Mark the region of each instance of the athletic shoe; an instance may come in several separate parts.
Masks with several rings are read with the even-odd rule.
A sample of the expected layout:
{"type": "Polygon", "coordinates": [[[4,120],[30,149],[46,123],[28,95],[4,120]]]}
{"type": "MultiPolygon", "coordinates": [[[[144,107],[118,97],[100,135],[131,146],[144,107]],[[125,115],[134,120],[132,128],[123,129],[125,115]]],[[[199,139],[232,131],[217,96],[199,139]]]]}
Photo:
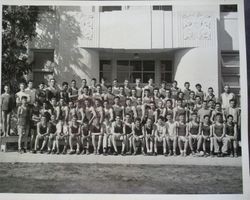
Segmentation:
{"type": "Polygon", "coordinates": [[[234,157],[237,158],[238,156],[237,152],[236,154],[235,152],[234,157]]]}
{"type": "Polygon", "coordinates": [[[166,157],[169,155],[166,153],[162,154],[166,157]]]}
{"type": "Polygon", "coordinates": [[[36,150],[32,150],[32,153],[35,154],[38,152],[36,150]]]}
{"type": "Polygon", "coordinates": [[[55,153],[58,155],[60,154],[59,150],[55,153]]]}
{"type": "Polygon", "coordinates": [[[50,150],[48,150],[47,154],[51,154],[52,151],[50,150]]]}
{"type": "Polygon", "coordinates": [[[155,152],[152,154],[155,156],[157,156],[157,153],[155,152]]]}
{"type": "Polygon", "coordinates": [[[70,150],[69,154],[74,154],[76,152],[74,150],[70,150]]]}
{"type": "Polygon", "coordinates": [[[119,154],[116,152],[116,151],[112,154],[116,156],[119,154]]]}

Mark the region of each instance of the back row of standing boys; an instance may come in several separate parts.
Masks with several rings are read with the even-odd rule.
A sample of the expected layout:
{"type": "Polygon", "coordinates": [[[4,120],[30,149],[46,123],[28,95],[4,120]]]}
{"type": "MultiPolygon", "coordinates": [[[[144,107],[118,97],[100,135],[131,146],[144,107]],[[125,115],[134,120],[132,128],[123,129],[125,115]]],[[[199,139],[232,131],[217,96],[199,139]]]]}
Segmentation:
{"type": "Polygon", "coordinates": [[[236,105],[235,95],[231,93],[228,85],[224,86],[224,92],[217,99],[211,86],[205,94],[200,83],[195,85],[196,91],[191,91],[189,82],[185,82],[183,91],[178,86],[177,81],[173,82],[170,88],[166,88],[166,83],[162,82],[160,88],[154,87],[152,78],[145,87],[141,87],[141,79],[136,79],[135,87],[129,87],[129,81],[125,80],[123,85],[119,85],[116,78],[111,86],[106,86],[103,78],[100,84],[96,84],[96,79],[92,79],[89,86],[86,79],[82,79],[81,87],[77,88],[76,80],[72,80],[70,87],[67,82],[63,82],[61,88],[57,87],[56,80],[51,78],[47,87],[44,83],[40,84],[38,89],[33,88],[33,82],[29,80],[26,88],[24,83],[20,83],[20,91],[16,93],[14,98],[8,85],[4,85],[4,92],[1,96],[2,124],[3,136],[10,136],[10,119],[13,113],[17,114],[18,149],[20,153],[27,152],[27,136],[31,136],[30,149],[34,154],[39,150],[42,154],[47,147],[47,153],[66,154],[69,146],[69,154],[89,154],[90,142],[93,146],[93,153],[106,155],[111,153],[111,147],[114,155],[118,155],[117,140],[122,143],[121,155],[141,153],[145,155],[158,155],[159,144],[163,146],[163,154],[167,156],[180,154],[181,156],[201,154],[207,156],[212,155],[223,156],[228,154],[237,157],[237,149],[240,132],[240,110],[236,105]],[[59,144],[64,142],[64,147],[61,153],[59,144]],[[76,142],[76,151],[74,148],[76,142]]]}

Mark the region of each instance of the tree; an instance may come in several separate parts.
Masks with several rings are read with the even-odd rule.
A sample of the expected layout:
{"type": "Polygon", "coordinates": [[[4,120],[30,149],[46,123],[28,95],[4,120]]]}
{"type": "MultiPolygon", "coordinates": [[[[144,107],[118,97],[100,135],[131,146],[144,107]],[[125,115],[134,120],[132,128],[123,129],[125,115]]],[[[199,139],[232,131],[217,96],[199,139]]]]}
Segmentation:
{"type": "Polygon", "coordinates": [[[17,83],[24,80],[24,75],[31,71],[31,66],[33,64],[28,62],[28,55],[27,48],[29,40],[36,36],[36,24],[39,20],[38,15],[38,6],[3,6],[2,21],[2,84],[10,84],[11,87],[15,92],[17,88],[17,83]]]}

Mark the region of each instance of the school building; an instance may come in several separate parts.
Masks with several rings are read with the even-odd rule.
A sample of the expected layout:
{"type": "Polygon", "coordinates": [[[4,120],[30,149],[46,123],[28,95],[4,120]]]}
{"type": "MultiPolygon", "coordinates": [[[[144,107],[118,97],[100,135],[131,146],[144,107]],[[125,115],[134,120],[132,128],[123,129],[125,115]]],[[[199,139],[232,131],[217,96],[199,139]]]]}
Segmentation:
{"type": "Polygon", "coordinates": [[[238,1],[226,0],[221,3],[214,1],[183,1],[173,0],[164,2],[153,1],[144,6],[143,2],[136,5],[132,2],[111,4],[99,6],[84,5],[74,6],[40,6],[39,13],[40,20],[37,24],[37,35],[29,45],[29,55],[34,64],[31,77],[36,85],[49,77],[54,76],[59,84],[65,81],[70,82],[73,78],[77,81],[79,87],[82,78],[89,80],[93,78],[99,79],[103,76],[109,83],[116,77],[121,84],[127,78],[133,83],[137,77],[141,78],[142,82],[146,83],[149,77],[153,78],[155,83],[159,84],[163,80],[170,83],[174,80],[178,81],[180,87],[182,88],[185,81],[189,81],[193,87],[197,83],[201,83],[205,92],[209,86],[213,87],[217,95],[222,91],[223,85],[228,84],[237,95],[240,91],[239,78],[239,54],[238,1]]]}

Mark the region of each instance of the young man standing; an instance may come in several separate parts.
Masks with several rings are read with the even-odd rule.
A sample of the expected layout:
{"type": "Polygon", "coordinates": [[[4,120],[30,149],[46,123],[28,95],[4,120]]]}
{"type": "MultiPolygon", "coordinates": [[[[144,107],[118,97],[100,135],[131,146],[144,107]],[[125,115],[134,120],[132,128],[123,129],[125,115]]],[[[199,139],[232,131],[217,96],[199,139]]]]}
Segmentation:
{"type": "Polygon", "coordinates": [[[186,154],[188,146],[187,130],[187,126],[185,122],[185,117],[182,113],[179,117],[179,121],[177,125],[177,131],[178,141],[178,145],[180,152],[181,156],[185,156],[188,154],[186,154]],[[184,144],[184,149],[183,147],[184,144]]]}
{"type": "Polygon", "coordinates": [[[170,114],[168,114],[167,117],[166,127],[167,129],[167,134],[166,141],[168,146],[169,152],[169,156],[173,155],[176,156],[177,154],[176,155],[177,143],[177,136],[178,136],[177,132],[178,122],[177,122],[173,120],[173,116],[170,114]],[[171,148],[171,140],[173,143],[173,151],[171,148]]]}
{"type": "Polygon", "coordinates": [[[238,139],[237,136],[238,132],[237,134],[237,124],[235,123],[232,115],[228,115],[227,118],[227,122],[225,126],[225,135],[229,142],[230,151],[230,156],[233,157],[233,156],[235,157],[239,156],[237,154],[238,141],[236,140],[238,139]]]}

